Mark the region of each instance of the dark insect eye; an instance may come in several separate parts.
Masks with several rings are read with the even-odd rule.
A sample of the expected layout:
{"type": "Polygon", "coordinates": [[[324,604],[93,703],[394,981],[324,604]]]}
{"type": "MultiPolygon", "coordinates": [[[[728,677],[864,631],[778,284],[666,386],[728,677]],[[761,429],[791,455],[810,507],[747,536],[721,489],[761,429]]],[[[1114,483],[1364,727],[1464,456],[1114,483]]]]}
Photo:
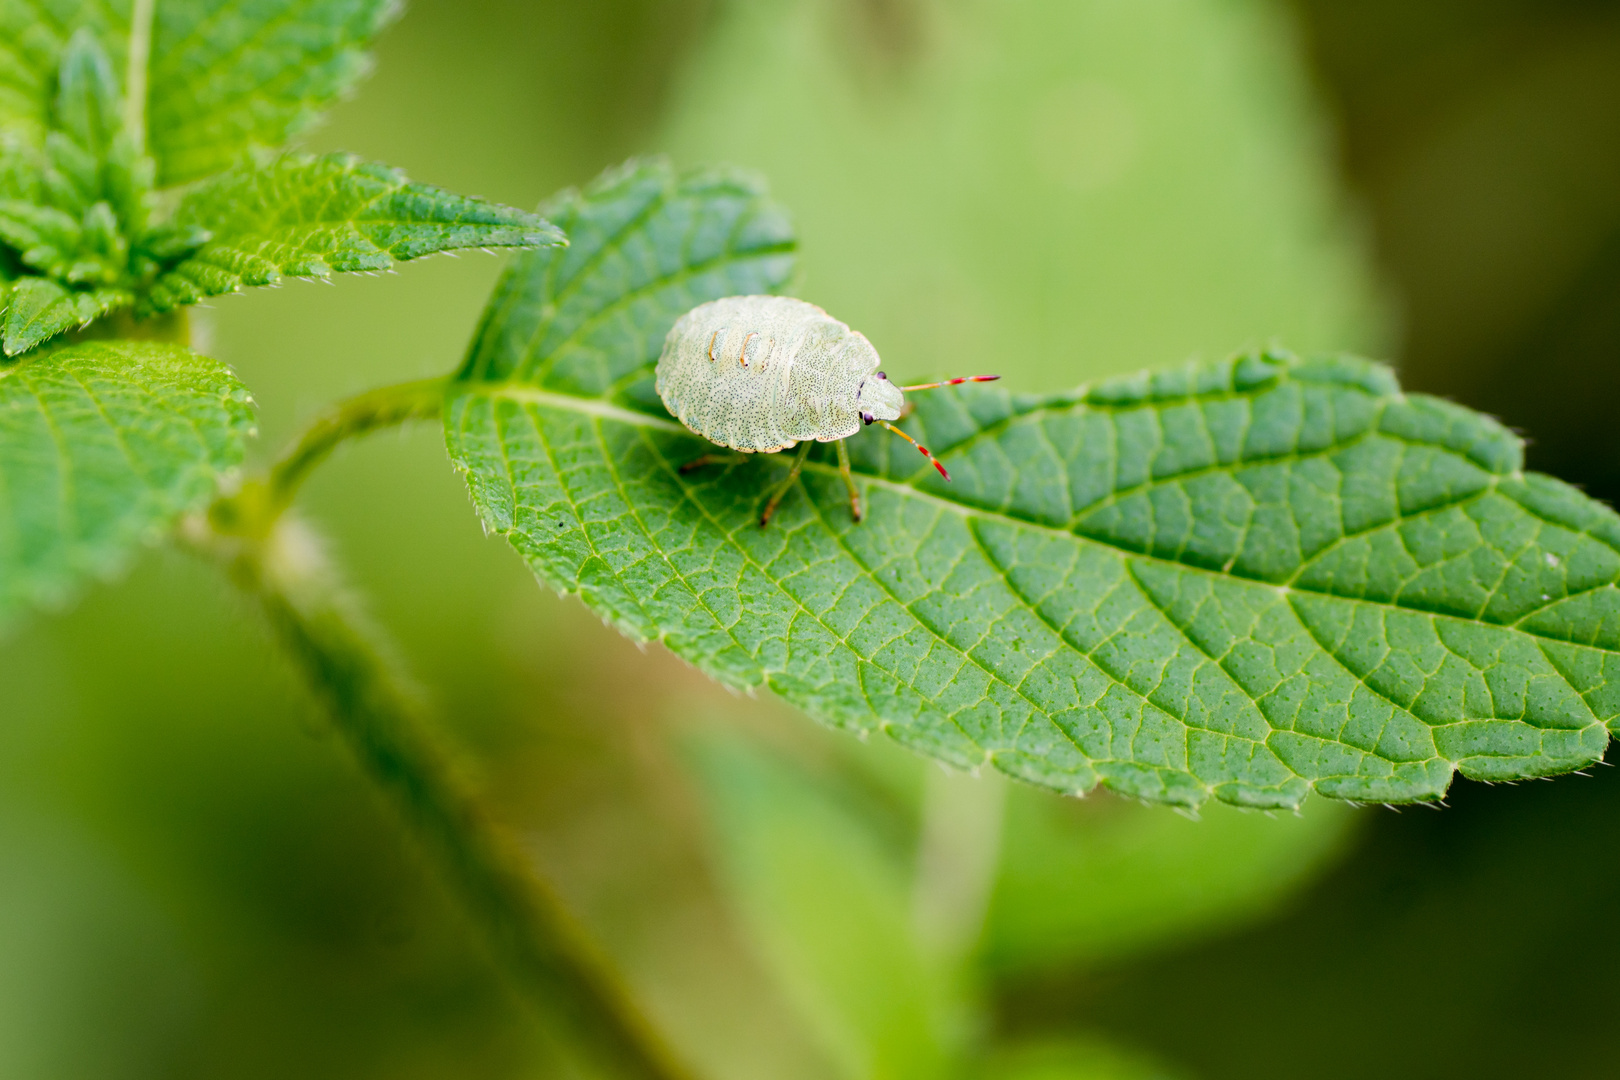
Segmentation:
{"type": "Polygon", "coordinates": [[[875,373],[878,379],[886,379],[886,374],[881,370],[875,373]]]}
{"type": "Polygon", "coordinates": [[[870,425],[874,422],[874,418],[872,414],[868,412],[865,412],[860,415],[866,425],[870,425]]]}

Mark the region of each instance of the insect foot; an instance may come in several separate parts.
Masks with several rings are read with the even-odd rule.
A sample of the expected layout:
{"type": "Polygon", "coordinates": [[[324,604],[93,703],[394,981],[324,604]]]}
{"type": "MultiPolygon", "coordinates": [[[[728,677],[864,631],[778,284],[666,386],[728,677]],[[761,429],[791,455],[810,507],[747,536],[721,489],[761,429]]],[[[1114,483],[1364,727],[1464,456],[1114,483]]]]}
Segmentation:
{"type": "MultiPolygon", "coordinates": [[[[841,475],[849,492],[852,518],[858,524],[863,516],[860,493],[852,473],[844,440],[876,422],[911,442],[948,482],[950,473],[925,447],[889,423],[910,413],[904,393],[998,379],[997,375],[976,375],[905,387],[896,386],[879,367],[879,354],[864,336],[810,303],[787,297],[758,295],[726,297],[694,307],[679,319],[667,335],[656,369],[656,390],[668,410],[690,430],[717,445],[746,453],[772,453],[800,446],[786,478],[770,493],[759,521],[765,527],[798,477],[812,442],[836,442],[841,475]]],[[[725,458],[707,454],[680,468],[682,474],[725,458]]]]}

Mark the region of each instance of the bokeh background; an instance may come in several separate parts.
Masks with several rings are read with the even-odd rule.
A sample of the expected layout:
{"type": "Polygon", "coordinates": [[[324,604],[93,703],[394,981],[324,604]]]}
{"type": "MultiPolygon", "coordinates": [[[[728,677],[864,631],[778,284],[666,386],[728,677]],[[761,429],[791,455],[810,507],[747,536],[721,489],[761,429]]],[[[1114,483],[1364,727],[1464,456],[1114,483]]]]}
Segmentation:
{"type": "MultiPolygon", "coordinates": [[[[994,369],[1029,391],[1264,343],[1389,357],[1407,385],[1490,411],[1531,436],[1530,461],[1613,501],[1620,485],[1620,4],[1580,0],[418,0],[379,43],[377,73],[306,141],[402,166],[418,179],[528,207],[636,152],[759,169],[798,219],[804,250],[798,291],[869,333],[891,369],[915,375],[994,369]]],[[[1494,788],[1459,781],[1445,810],[1307,805],[1297,818],[1209,808],[1198,821],[1102,795],[1068,801],[986,778],[951,776],[894,748],[831,735],[771,699],[729,696],[660,650],[626,643],[576,603],[545,594],[504,544],[484,538],[431,425],[349,447],[313,480],[302,503],[427,691],[466,766],[686,1059],[713,1078],[1499,1077],[1608,1077],[1620,973],[1613,922],[1620,905],[1620,774],[1494,788]]],[[[398,824],[353,768],[243,602],[205,564],[154,550],[123,580],[0,641],[0,1077],[513,1078],[551,1075],[535,1016],[511,992],[398,824]]],[[[200,321],[201,346],[231,363],[258,394],[266,454],[337,395],[454,367],[501,262],[479,255],[219,301],[200,321]]]]}

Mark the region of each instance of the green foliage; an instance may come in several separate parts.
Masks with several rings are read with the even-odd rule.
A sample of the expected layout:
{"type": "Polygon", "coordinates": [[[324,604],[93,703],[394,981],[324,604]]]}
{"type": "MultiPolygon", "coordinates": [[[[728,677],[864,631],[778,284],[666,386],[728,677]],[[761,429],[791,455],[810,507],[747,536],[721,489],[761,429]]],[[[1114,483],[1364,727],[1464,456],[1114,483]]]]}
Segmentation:
{"type": "Polygon", "coordinates": [[[1052,973],[1113,962],[1151,950],[1160,953],[1177,944],[1262,918],[1311,880],[1345,848],[1355,811],[1343,805],[1318,799],[1298,815],[1260,815],[1215,803],[1204,806],[1197,819],[1115,799],[1058,800],[1021,785],[1008,790],[999,872],[984,927],[981,961],[997,976],[1052,973]]]}
{"type": "Polygon", "coordinates": [[[722,879],[757,953],[842,1076],[921,1077],[946,1076],[948,1063],[961,1049],[953,972],[926,953],[913,930],[910,865],[903,847],[888,845],[836,787],[735,739],[713,738],[697,745],[695,758],[711,810],[722,879]]]}
{"type": "MultiPolygon", "coordinates": [[[[32,12],[51,27],[78,26],[65,41],[33,24],[20,31],[12,53],[0,52],[0,86],[8,79],[17,102],[0,115],[0,270],[31,280],[4,293],[0,345],[11,357],[74,327],[127,307],[143,318],[246,286],[274,284],[284,275],[323,277],[335,271],[371,271],[431,253],[473,247],[532,246],[564,242],[560,232],[536,216],[410,183],[399,172],[343,156],[284,155],[250,162],[245,151],[281,142],[352,81],[364,64],[359,49],[393,9],[379,0],[346,0],[308,5],[262,2],[233,7],[226,18],[214,4],[189,0],[158,5],[155,26],[123,31],[112,22],[96,22],[90,4],[60,21],[32,12]],[[145,81],[121,81],[108,45],[127,47],[129,63],[142,59],[141,43],[157,49],[154,67],[125,73],[150,78],[152,159],[144,151],[139,109],[124,109],[124,93],[139,94],[145,81]],[[154,184],[195,180],[216,173],[174,197],[158,198],[154,184]],[[38,75],[48,68],[55,78],[50,94],[38,75]]],[[[16,21],[24,9],[0,1],[0,20],[16,21]]]]}
{"type": "MultiPolygon", "coordinates": [[[[1031,935],[1051,934],[1064,909],[1079,901],[1081,924],[1112,900],[1161,907],[1145,921],[1165,927],[1164,907],[1185,906],[1181,924],[1209,918],[1215,906],[1197,897],[1198,876],[1160,899],[1154,885],[1119,872],[1122,862],[1161,863],[1163,874],[1200,869],[1178,847],[1158,842],[1163,823],[1180,825],[1189,837],[1209,837],[1215,856],[1239,864],[1233,874],[1256,874],[1271,849],[1294,846],[1301,833],[1324,831],[1303,819],[1285,822],[1221,807],[1207,823],[1111,799],[1083,805],[989,779],[933,776],[920,829],[895,812],[903,808],[846,773],[800,764],[734,733],[705,735],[692,746],[697,779],[707,807],[720,882],[754,952],[840,1075],[851,1077],[981,1077],[987,1080],[1167,1080],[1172,1074],[1150,1058],[1097,1037],[998,1043],[988,1041],[981,1012],[986,958],[994,975],[1008,974],[1006,950],[997,947],[995,922],[1029,913],[1027,907],[991,915],[987,948],[973,949],[983,914],[975,872],[997,874],[995,855],[973,870],[960,864],[940,874],[926,853],[932,841],[945,842],[934,854],[959,855],[974,842],[941,834],[945,819],[967,808],[995,834],[1001,821],[992,809],[1004,793],[1025,805],[1004,821],[1001,881],[1032,853],[1015,849],[1034,812],[1087,814],[1090,828],[1061,830],[1045,822],[1041,854],[1063,862],[1047,873],[1049,917],[1032,921],[1031,935]],[[929,932],[929,910],[968,899],[963,942],[948,942],[929,932]],[[1107,852],[1084,868],[1097,872],[1081,880],[1073,864],[1097,846],[1133,846],[1134,850],[1107,852]],[[969,799],[941,814],[939,794],[969,799]],[[1085,891],[1099,894],[1086,910],[1085,891]]],[[[1044,969],[1076,959],[1060,928],[1049,940],[1055,955],[1026,969],[1044,969]]],[[[1140,950],[1154,931],[1126,925],[1122,951],[1140,950]]],[[[1351,810],[1308,815],[1334,832],[1351,810]]]]}
{"type": "Polygon", "coordinates": [[[853,440],[869,521],[851,525],[825,452],[769,530],[754,525],[761,494],[786,465],[772,456],[683,476],[678,469],[707,446],[665,415],[649,389],[660,337],[697,300],[779,284],[788,273],[778,216],[758,193],[679,186],[656,166],[612,176],[559,212],[575,247],[521,258],[496,293],[445,418],[448,443],[488,527],[509,537],[543,580],[582,599],[633,637],[658,640],[729,686],[766,685],[821,720],[856,731],[878,730],[963,769],[984,766],[1067,792],[1102,784],[1135,797],[1193,807],[1211,797],[1246,806],[1296,807],[1312,789],[1337,798],[1391,802],[1440,798],[1454,774],[1497,781],[1569,771],[1599,758],[1620,707],[1611,665],[1620,659],[1620,517],[1564,484],[1523,471],[1520,440],[1491,420],[1430,397],[1403,394],[1386,368],[1358,359],[1262,353],[1040,397],[980,391],[923,395],[909,428],[945,458],[957,480],[949,487],[901,443],[869,437],[853,440]]]}
{"type": "Polygon", "coordinates": [[[21,278],[6,294],[0,314],[0,343],[6,356],[15,356],[64,331],[134,303],[134,289],[157,267],[153,247],[162,243],[164,232],[147,227],[152,167],[121,128],[118,87],[112,65],[93,31],[82,27],[64,45],[49,115],[51,128],[39,147],[13,135],[0,145],[0,242],[21,278]]]}
{"type": "Polygon", "coordinates": [[[158,0],[152,43],[147,135],[161,185],[179,184],[213,174],[233,165],[251,149],[275,149],[313,123],[321,111],[352,86],[370,68],[365,45],[399,10],[398,0],[252,0],[230,5],[228,17],[222,17],[218,0],[158,0]]]}
{"type": "Polygon", "coordinates": [[[0,130],[18,133],[37,145],[53,125],[51,102],[57,84],[58,63],[69,38],[81,30],[97,42],[117,80],[127,80],[132,73],[123,70],[131,58],[146,62],[136,81],[146,88],[145,139],[157,164],[158,182],[166,187],[202,178],[235,164],[253,150],[277,148],[318,119],[320,111],[352,87],[370,66],[364,47],[399,10],[398,0],[250,0],[225,7],[212,0],[155,0],[149,26],[131,28],[129,0],[111,3],[65,0],[0,0],[0,130]]]}
{"type": "Polygon", "coordinates": [[[0,0],[0,133],[19,136],[31,144],[40,145],[53,125],[52,112],[58,89],[61,60],[70,39],[78,32],[92,40],[116,73],[121,70],[129,29],[129,0],[111,3],[40,0],[0,0]]]}
{"type": "Polygon", "coordinates": [[[409,182],[399,171],[361,162],[347,155],[287,155],[267,165],[230,171],[185,194],[172,223],[178,233],[211,238],[159,276],[142,302],[142,311],[161,312],[208,296],[279,282],[283,276],[326,277],[335,272],[388,270],[395,262],[454,249],[562,244],[562,232],[537,216],[409,182]]]}
{"type": "Polygon", "coordinates": [[[26,606],[60,606],[87,576],[103,576],[119,568],[139,545],[164,535],[182,514],[201,510],[213,496],[220,477],[240,464],[254,419],[248,393],[223,365],[175,345],[123,341],[68,344],[47,348],[0,370],[0,604],[0,622],[10,621],[26,606]]]}
{"type": "Polygon", "coordinates": [[[48,278],[26,277],[11,284],[4,292],[4,320],[0,338],[6,355],[11,356],[24,352],[69,329],[86,324],[101,316],[128,305],[131,294],[114,289],[72,290],[48,278]]]}
{"type": "MultiPolygon", "coordinates": [[[[459,377],[471,381],[515,380],[594,396],[613,397],[633,383],[646,383],[646,367],[656,359],[672,319],[665,318],[716,296],[777,291],[791,273],[795,240],[784,212],[767,199],[757,181],[741,173],[703,172],[677,178],[667,162],[657,159],[609,170],[584,193],[565,191],[540,210],[568,234],[571,246],[554,257],[516,261],[497,286],[459,377]]],[[[645,398],[651,383],[638,388],[645,398]]]]}

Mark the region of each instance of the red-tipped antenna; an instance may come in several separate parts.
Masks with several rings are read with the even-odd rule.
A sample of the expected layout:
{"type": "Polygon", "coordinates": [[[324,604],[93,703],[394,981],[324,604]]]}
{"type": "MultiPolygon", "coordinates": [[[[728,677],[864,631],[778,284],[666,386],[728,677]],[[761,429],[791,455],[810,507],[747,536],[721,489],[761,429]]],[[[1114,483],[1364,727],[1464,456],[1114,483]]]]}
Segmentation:
{"type": "Polygon", "coordinates": [[[974,375],[976,376],[960,377],[938,382],[900,387],[903,392],[911,392],[956,385],[968,382],[984,382],[995,381],[999,379],[1000,375],[974,375]]]}
{"type": "Polygon", "coordinates": [[[901,430],[886,421],[878,420],[882,425],[892,432],[912,443],[934,466],[947,482],[951,479],[949,474],[945,468],[930,452],[926,447],[917,442],[901,430]]]}

